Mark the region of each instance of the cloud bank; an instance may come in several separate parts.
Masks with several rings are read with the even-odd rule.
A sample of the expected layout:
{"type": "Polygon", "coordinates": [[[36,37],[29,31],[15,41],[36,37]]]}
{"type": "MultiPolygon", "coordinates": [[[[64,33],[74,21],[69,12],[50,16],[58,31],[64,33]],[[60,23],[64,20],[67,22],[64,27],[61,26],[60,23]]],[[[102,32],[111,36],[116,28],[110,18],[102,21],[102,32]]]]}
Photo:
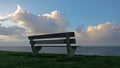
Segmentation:
{"type": "Polygon", "coordinates": [[[119,43],[120,39],[120,25],[115,23],[107,22],[107,23],[96,25],[98,26],[87,26],[89,27],[85,30],[81,30],[81,27],[78,27],[75,31],[77,36],[77,40],[79,44],[84,45],[91,45],[94,46],[95,45],[102,46],[100,45],[105,46],[113,46],[117,45],[115,46],[120,45],[120,41],[119,43]]]}
{"type": "Polygon", "coordinates": [[[5,35],[10,35],[8,36],[14,35],[11,37],[17,37],[15,36],[19,37],[23,36],[24,38],[23,33],[24,35],[26,34],[28,35],[33,34],[48,33],[64,32],[65,32],[67,28],[69,25],[69,24],[62,14],[58,11],[57,10],[50,12],[52,13],[48,13],[41,15],[35,15],[31,13],[28,13],[30,12],[23,10],[18,4],[17,6],[17,10],[13,13],[9,14],[5,16],[0,16],[0,21],[4,22],[4,21],[8,20],[12,20],[13,22],[22,26],[23,26],[23,27],[15,26],[7,28],[5,27],[0,27],[0,34],[5,35]],[[23,28],[24,26],[26,28],[23,28]]]}
{"type": "Polygon", "coordinates": [[[0,26],[0,35],[13,37],[16,38],[21,38],[25,37],[25,29],[23,28],[21,28],[17,26],[10,27],[6,27],[0,26]]]}
{"type": "MultiPolygon", "coordinates": [[[[3,21],[9,20],[13,21],[15,23],[20,25],[21,26],[15,25],[16,26],[6,27],[2,26],[2,23],[0,26],[0,38],[8,37],[9,38],[13,38],[22,39],[27,38],[27,35],[39,34],[46,33],[51,33],[62,32],[66,32],[68,27],[69,27],[70,24],[59,11],[56,10],[51,12],[52,13],[47,13],[40,15],[35,15],[29,12],[24,10],[18,5],[17,6],[17,10],[14,12],[5,16],[0,16],[0,21],[5,22],[3,21]]],[[[75,33],[77,41],[77,44],[80,45],[84,46],[85,45],[94,46],[98,45],[99,46],[104,45],[102,46],[107,46],[120,45],[120,25],[115,23],[110,22],[106,22],[106,23],[95,25],[97,26],[89,26],[85,29],[80,26],[75,29],[75,33]]],[[[2,40],[1,38],[0,40],[2,40]]]]}

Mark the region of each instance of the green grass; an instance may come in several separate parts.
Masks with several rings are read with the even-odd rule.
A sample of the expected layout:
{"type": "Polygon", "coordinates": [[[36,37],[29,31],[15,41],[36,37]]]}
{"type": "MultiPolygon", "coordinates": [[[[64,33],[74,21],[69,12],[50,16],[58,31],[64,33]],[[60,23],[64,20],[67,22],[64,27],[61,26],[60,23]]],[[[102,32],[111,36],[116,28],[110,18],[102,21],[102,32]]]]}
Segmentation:
{"type": "Polygon", "coordinates": [[[60,54],[40,54],[35,56],[31,54],[33,53],[21,52],[14,52],[4,51],[0,51],[0,68],[120,68],[120,57],[110,56],[87,56],[77,55],[73,57],[67,57],[66,55],[60,54]]]}

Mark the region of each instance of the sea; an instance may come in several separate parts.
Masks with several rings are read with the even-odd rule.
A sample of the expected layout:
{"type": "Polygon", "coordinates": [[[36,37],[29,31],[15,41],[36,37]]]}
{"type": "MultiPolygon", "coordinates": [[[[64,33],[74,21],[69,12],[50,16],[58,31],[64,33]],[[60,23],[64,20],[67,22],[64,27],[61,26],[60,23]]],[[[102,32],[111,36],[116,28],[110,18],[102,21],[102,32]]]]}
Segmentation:
{"type": "MultiPolygon", "coordinates": [[[[78,46],[75,52],[76,55],[92,55],[107,56],[120,56],[120,46],[80,46],[79,48],[78,46]]],[[[23,52],[32,52],[31,47],[29,46],[0,46],[0,50],[3,51],[8,51],[23,52]]],[[[44,47],[38,52],[41,53],[46,53],[61,54],[67,54],[67,50],[66,47],[44,47]]]]}

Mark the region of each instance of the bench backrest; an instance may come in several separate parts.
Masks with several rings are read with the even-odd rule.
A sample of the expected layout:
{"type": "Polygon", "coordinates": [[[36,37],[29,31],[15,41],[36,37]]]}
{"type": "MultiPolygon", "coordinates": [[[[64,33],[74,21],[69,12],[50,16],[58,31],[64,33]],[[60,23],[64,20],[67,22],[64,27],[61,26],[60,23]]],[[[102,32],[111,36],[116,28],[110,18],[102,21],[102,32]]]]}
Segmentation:
{"type": "Polygon", "coordinates": [[[39,35],[29,36],[27,37],[31,40],[29,41],[32,42],[35,44],[65,44],[69,42],[69,43],[74,44],[75,44],[75,38],[74,40],[75,35],[74,32],[67,32],[65,33],[59,33],[51,34],[39,35]]]}

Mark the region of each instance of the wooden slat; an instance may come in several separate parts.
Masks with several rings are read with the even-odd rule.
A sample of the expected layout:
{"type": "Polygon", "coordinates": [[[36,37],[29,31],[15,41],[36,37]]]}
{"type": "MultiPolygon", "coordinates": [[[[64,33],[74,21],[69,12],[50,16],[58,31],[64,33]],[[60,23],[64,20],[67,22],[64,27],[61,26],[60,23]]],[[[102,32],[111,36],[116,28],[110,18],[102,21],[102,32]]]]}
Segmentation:
{"type": "MultiPolygon", "coordinates": [[[[34,46],[37,47],[65,47],[67,46],[58,45],[60,46],[55,45],[57,46],[52,45],[54,46],[49,45],[51,46],[47,45],[49,46],[44,45],[46,46],[42,45],[38,45],[40,46],[34,46]]],[[[81,47],[79,46],[70,46],[73,47],[81,47]]]]}
{"type": "Polygon", "coordinates": [[[69,37],[74,37],[74,35],[75,37],[74,32],[65,32],[67,33],[62,33],[50,34],[40,35],[28,36],[29,39],[38,39],[51,38],[62,38],[67,36],[65,35],[69,35],[69,37]]]}
{"type": "MultiPolygon", "coordinates": [[[[36,41],[33,41],[34,44],[66,44],[66,39],[61,39],[59,40],[42,40],[38,41],[40,40],[36,41]]],[[[75,44],[75,42],[76,44],[75,39],[70,39],[70,43],[73,44],[75,44]]]]}

